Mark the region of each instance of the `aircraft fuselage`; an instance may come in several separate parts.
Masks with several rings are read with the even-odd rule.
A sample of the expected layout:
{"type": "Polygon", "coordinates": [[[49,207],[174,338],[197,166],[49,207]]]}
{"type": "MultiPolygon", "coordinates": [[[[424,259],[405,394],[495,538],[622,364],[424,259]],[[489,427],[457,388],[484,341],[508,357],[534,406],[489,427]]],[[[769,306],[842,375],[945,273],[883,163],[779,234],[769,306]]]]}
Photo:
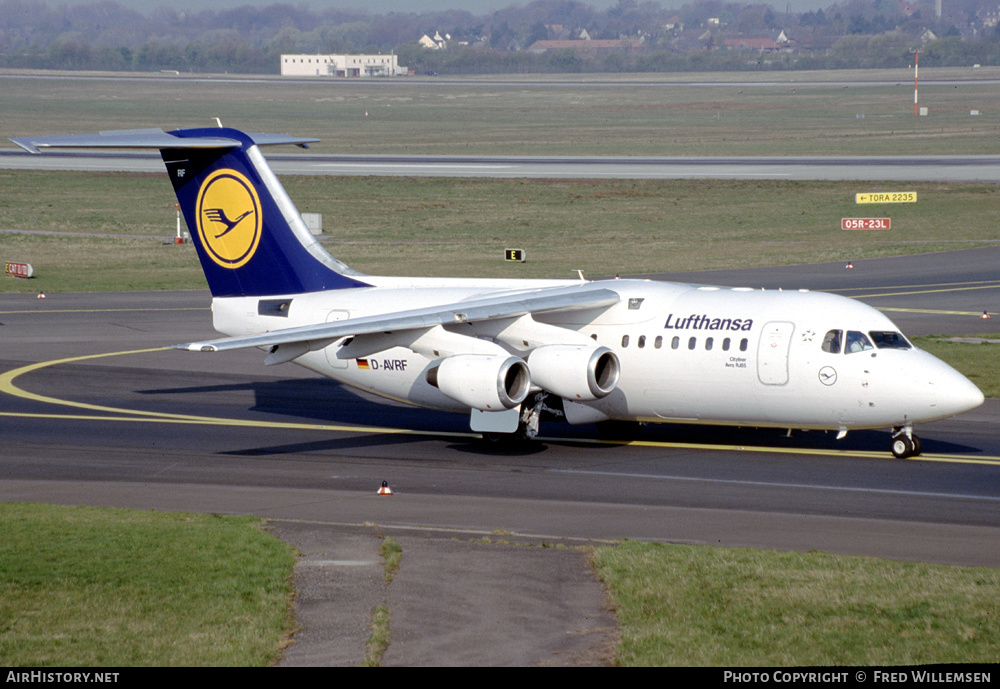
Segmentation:
{"type": "MultiPolygon", "coordinates": [[[[533,321],[576,333],[615,352],[620,361],[620,378],[614,390],[598,400],[565,401],[567,421],[579,423],[616,419],[649,422],[686,422],[837,430],[904,426],[950,416],[982,403],[981,392],[947,364],[905,342],[896,326],[879,311],[853,300],[826,293],[704,286],[643,280],[616,280],[598,283],[620,294],[620,302],[611,308],[536,315],[533,321]],[[835,332],[840,346],[824,342],[835,332]],[[854,338],[856,351],[849,351],[847,339],[854,338]],[[884,333],[893,334],[888,347],[884,333]],[[858,346],[856,333],[866,340],[858,346]]],[[[214,300],[215,329],[234,337],[326,321],[343,320],[441,304],[456,304],[494,292],[578,284],[573,282],[410,279],[396,286],[390,280],[376,287],[289,296],[283,312],[260,307],[261,302],[282,302],[282,298],[221,298],[214,300]]],[[[442,410],[467,413],[470,407],[448,396],[426,380],[436,358],[386,340],[384,349],[350,357],[349,336],[297,358],[295,362],[335,380],[382,396],[442,410]]],[[[505,337],[491,322],[445,325],[446,331],[496,344],[516,357],[531,349],[513,335],[505,337]]]]}

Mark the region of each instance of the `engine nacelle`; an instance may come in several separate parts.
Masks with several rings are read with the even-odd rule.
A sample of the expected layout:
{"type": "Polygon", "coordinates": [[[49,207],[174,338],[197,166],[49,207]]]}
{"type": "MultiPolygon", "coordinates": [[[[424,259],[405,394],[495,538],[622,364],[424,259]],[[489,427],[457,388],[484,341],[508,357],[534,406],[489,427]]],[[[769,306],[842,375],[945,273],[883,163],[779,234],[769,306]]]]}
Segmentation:
{"type": "Polygon", "coordinates": [[[464,354],[445,358],[439,365],[429,369],[426,375],[427,382],[436,387],[445,395],[470,407],[483,411],[500,411],[517,407],[527,397],[531,384],[528,366],[522,359],[513,356],[464,354]]]}
{"type": "Polygon", "coordinates": [[[616,354],[605,346],[569,345],[546,345],[533,350],[527,359],[533,384],[571,401],[591,401],[604,397],[616,388],[620,375],[620,362],[616,354]]]}

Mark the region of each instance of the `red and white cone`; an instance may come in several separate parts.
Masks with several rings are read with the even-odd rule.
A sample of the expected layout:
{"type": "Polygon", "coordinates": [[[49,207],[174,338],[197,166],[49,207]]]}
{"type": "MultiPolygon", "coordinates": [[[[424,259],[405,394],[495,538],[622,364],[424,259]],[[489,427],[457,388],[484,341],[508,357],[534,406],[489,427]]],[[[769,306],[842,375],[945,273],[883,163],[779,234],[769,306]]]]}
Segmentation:
{"type": "Polygon", "coordinates": [[[986,320],[991,318],[991,317],[988,312],[984,310],[984,311],[981,317],[980,316],[981,320],[986,320]]]}
{"type": "Polygon", "coordinates": [[[380,488],[377,492],[377,495],[392,495],[393,493],[391,489],[388,485],[386,481],[383,481],[380,488]]]}

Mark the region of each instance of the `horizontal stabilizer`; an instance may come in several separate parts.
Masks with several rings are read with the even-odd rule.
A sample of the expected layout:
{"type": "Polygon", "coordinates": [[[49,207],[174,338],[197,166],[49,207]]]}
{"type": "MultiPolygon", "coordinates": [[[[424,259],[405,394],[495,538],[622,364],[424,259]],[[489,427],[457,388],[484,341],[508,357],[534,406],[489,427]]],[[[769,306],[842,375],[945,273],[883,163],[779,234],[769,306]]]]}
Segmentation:
{"type": "MultiPolygon", "coordinates": [[[[182,148],[189,149],[231,149],[241,147],[242,141],[221,135],[215,136],[204,133],[212,130],[197,130],[203,134],[193,137],[184,137],[159,129],[116,130],[85,134],[11,138],[13,142],[22,148],[32,153],[39,153],[48,149],[96,148],[137,149],[153,149],[162,150],[182,148]]],[[[270,145],[289,144],[306,147],[320,139],[295,137],[284,134],[256,133],[246,133],[255,145],[270,145]]]]}

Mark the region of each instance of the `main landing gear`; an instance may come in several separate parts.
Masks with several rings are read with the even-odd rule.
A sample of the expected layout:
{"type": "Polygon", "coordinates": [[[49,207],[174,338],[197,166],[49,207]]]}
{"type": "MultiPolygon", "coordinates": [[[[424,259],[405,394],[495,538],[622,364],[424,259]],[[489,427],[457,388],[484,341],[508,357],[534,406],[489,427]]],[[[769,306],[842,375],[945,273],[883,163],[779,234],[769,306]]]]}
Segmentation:
{"type": "Polygon", "coordinates": [[[903,427],[894,427],[891,448],[892,454],[897,458],[907,458],[920,455],[922,451],[922,443],[918,436],[914,435],[912,431],[912,426],[908,425],[903,427]]]}
{"type": "Polygon", "coordinates": [[[522,403],[517,430],[512,433],[504,433],[488,432],[483,434],[483,438],[492,443],[517,442],[534,439],[538,435],[540,422],[543,416],[551,418],[563,417],[564,413],[561,407],[561,398],[551,395],[551,399],[555,401],[555,406],[549,406],[546,402],[550,400],[550,395],[544,392],[535,393],[533,398],[522,403]]]}

